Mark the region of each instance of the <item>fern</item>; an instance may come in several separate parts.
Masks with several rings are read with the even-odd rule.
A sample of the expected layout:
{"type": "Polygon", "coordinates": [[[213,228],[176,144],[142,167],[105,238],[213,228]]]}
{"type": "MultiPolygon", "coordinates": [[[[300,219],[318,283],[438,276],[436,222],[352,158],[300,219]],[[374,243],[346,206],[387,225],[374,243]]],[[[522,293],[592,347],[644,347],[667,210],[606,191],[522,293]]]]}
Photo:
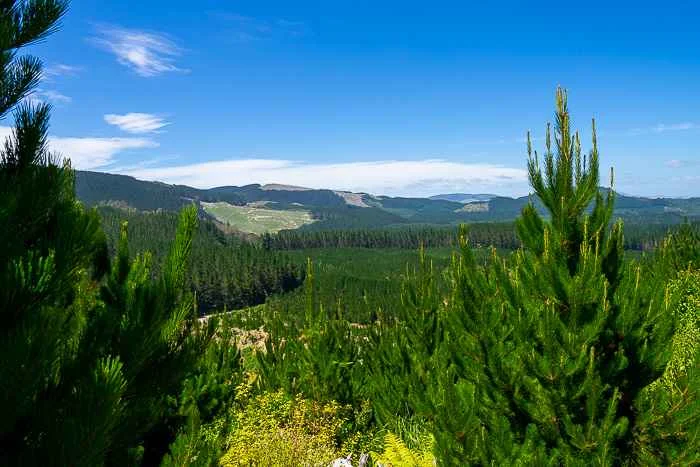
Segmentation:
{"type": "Polygon", "coordinates": [[[384,450],[381,454],[375,452],[371,453],[372,458],[378,466],[391,467],[409,466],[420,467],[431,467],[436,465],[436,461],[430,451],[419,451],[409,449],[399,436],[390,432],[385,435],[384,442],[384,450]]]}

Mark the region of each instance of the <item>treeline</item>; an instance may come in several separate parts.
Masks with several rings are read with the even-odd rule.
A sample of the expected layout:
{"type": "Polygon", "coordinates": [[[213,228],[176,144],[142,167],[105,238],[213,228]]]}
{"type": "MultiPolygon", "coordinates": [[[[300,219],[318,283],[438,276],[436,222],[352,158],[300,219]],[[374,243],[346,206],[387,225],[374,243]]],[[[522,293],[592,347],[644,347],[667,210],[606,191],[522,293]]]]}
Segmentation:
{"type": "MultiPolygon", "coordinates": [[[[266,250],[292,250],[318,248],[403,248],[416,249],[422,246],[428,248],[455,247],[458,242],[457,226],[414,226],[378,229],[339,229],[311,231],[307,230],[286,230],[273,234],[265,234],[261,236],[261,243],[266,250]]],[[[513,250],[522,246],[516,232],[515,223],[507,222],[493,223],[469,223],[468,238],[471,245],[477,247],[492,246],[501,249],[513,250]]],[[[626,250],[651,251],[658,247],[665,237],[679,229],[679,224],[630,224],[625,226],[624,245],[626,250]]],[[[693,222],[694,227],[700,226],[700,222],[693,222]]]]}
{"type": "MultiPolygon", "coordinates": [[[[187,281],[187,285],[191,291],[195,292],[200,313],[205,314],[216,310],[237,309],[260,304],[272,295],[293,290],[303,282],[303,262],[295,262],[287,254],[263,250],[256,244],[235,236],[223,234],[213,222],[201,220],[193,244],[187,281]]],[[[177,225],[177,214],[168,212],[146,213],[133,210],[127,211],[115,208],[99,207],[99,211],[112,255],[116,252],[121,224],[127,222],[132,252],[150,252],[158,259],[164,259],[170,250],[177,225]]],[[[156,275],[160,272],[156,266],[152,272],[156,275]]]]}
{"type": "MultiPolygon", "coordinates": [[[[265,249],[274,250],[291,250],[315,248],[402,248],[417,249],[422,245],[427,248],[446,247],[451,247],[455,245],[457,240],[457,230],[455,226],[443,227],[421,226],[407,226],[382,229],[339,229],[314,231],[294,230],[286,230],[273,234],[265,234],[261,236],[261,243],[265,249]]],[[[497,245],[503,248],[513,249],[517,247],[517,239],[514,234],[513,225],[509,223],[489,223],[487,224],[474,224],[470,230],[470,238],[474,244],[497,245]]]]}
{"type": "MultiPolygon", "coordinates": [[[[361,325],[373,323],[377,318],[379,310],[392,311],[402,306],[402,281],[420,267],[418,249],[318,248],[306,250],[293,250],[288,253],[299,262],[311,260],[316,303],[333,314],[335,318],[361,325]]],[[[305,308],[307,298],[303,286],[293,292],[273,297],[265,303],[265,313],[277,313],[292,321],[304,318],[298,311],[305,308]]],[[[449,248],[426,249],[426,256],[436,271],[442,271],[449,266],[454,249],[449,248]]],[[[256,321],[257,310],[251,310],[252,316],[246,317],[247,327],[256,321]]],[[[486,249],[478,249],[477,254],[483,261],[491,252],[486,249]]],[[[236,315],[245,316],[243,311],[236,315]]],[[[304,324],[296,321],[295,326],[304,324]]]]}

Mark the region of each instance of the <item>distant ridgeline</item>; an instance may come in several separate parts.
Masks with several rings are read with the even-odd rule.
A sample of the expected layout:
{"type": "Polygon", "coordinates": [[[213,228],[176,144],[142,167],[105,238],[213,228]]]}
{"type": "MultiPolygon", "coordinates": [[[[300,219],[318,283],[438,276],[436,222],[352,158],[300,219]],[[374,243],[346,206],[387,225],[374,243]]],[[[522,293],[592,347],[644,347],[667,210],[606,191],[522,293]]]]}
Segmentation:
{"type": "MultiPolygon", "coordinates": [[[[145,211],[175,211],[191,203],[198,204],[201,213],[243,232],[258,234],[290,229],[313,231],[348,229],[372,229],[411,225],[456,225],[462,223],[495,222],[512,222],[529,201],[529,197],[512,198],[485,194],[449,194],[428,198],[400,198],[327,190],[308,189],[281,185],[249,185],[241,187],[230,186],[207,189],[198,189],[186,186],[143,181],[127,176],[93,172],[76,172],[76,193],[86,205],[108,205],[145,211]],[[283,212],[297,211],[286,216],[283,212]]],[[[700,198],[678,199],[653,199],[628,196],[617,194],[614,217],[621,217],[628,224],[646,224],[673,225],[688,220],[700,220],[700,198]]],[[[534,199],[536,207],[543,211],[538,199],[534,199]]]]}
{"type": "MultiPolygon", "coordinates": [[[[303,282],[304,268],[289,258],[286,254],[264,250],[256,243],[249,242],[232,235],[226,235],[210,221],[202,220],[195,238],[192,251],[189,281],[189,286],[196,292],[199,311],[203,314],[216,310],[237,309],[264,303],[269,296],[293,290],[303,282]]],[[[99,210],[112,252],[116,249],[121,223],[128,221],[128,236],[131,252],[151,252],[157,259],[163,259],[170,250],[177,226],[177,215],[172,212],[144,213],[100,206],[99,210]]],[[[163,262],[154,260],[152,274],[157,275],[161,272],[154,268],[163,262]]]]}

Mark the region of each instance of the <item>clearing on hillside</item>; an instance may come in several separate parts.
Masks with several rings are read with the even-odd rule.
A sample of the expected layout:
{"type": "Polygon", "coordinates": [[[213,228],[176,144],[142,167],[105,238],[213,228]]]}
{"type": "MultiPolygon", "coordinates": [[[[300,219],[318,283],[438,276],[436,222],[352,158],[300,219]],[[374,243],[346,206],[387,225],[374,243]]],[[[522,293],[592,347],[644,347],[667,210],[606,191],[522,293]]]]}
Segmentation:
{"type": "Polygon", "coordinates": [[[295,229],[315,221],[309,211],[301,210],[277,210],[264,207],[247,205],[243,206],[236,206],[225,202],[207,203],[200,203],[207,213],[215,217],[218,221],[226,223],[243,232],[255,234],[272,233],[287,229],[295,229]]]}

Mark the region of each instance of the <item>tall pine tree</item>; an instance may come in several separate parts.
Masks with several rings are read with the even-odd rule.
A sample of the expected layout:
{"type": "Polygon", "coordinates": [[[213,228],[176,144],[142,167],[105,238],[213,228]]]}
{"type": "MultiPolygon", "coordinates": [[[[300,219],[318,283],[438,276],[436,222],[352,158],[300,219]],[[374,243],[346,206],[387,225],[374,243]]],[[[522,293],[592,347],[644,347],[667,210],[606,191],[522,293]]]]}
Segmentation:
{"type": "Polygon", "coordinates": [[[554,129],[548,127],[542,161],[528,141],[528,171],[534,195],[544,203],[548,216],[544,219],[530,203],[516,224],[523,247],[507,259],[494,254],[486,265],[477,264],[464,230],[460,236],[461,251],[448,271],[453,292],[444,299],[435,298],[425,278],[417,280],[396,323],[384,324],[379,343],[381,359],[376,373],[385,379],[401,367],[403,373],[392,378],[397,387],[383,384],[387,396],[379,406],[396,410],[395,396],[409,393],[410,415],[422,417],[433,426],[438,460],[449,465],[594,465],[698,463],[698,380],[692,366],[675,380],[671,390],[659,380],[674,351],[670,342],[680,323],[674,311],[674,297],[662,280],[646,281],[638,264],[623,261],[623,227],[620,222],[610,225],[615,192],[599,189],[599,160],[595,124],[592,130],[592,149],[587,156],[582,153],[579,134],[572,131],[565,90],[557,89],[554,129]]]}

